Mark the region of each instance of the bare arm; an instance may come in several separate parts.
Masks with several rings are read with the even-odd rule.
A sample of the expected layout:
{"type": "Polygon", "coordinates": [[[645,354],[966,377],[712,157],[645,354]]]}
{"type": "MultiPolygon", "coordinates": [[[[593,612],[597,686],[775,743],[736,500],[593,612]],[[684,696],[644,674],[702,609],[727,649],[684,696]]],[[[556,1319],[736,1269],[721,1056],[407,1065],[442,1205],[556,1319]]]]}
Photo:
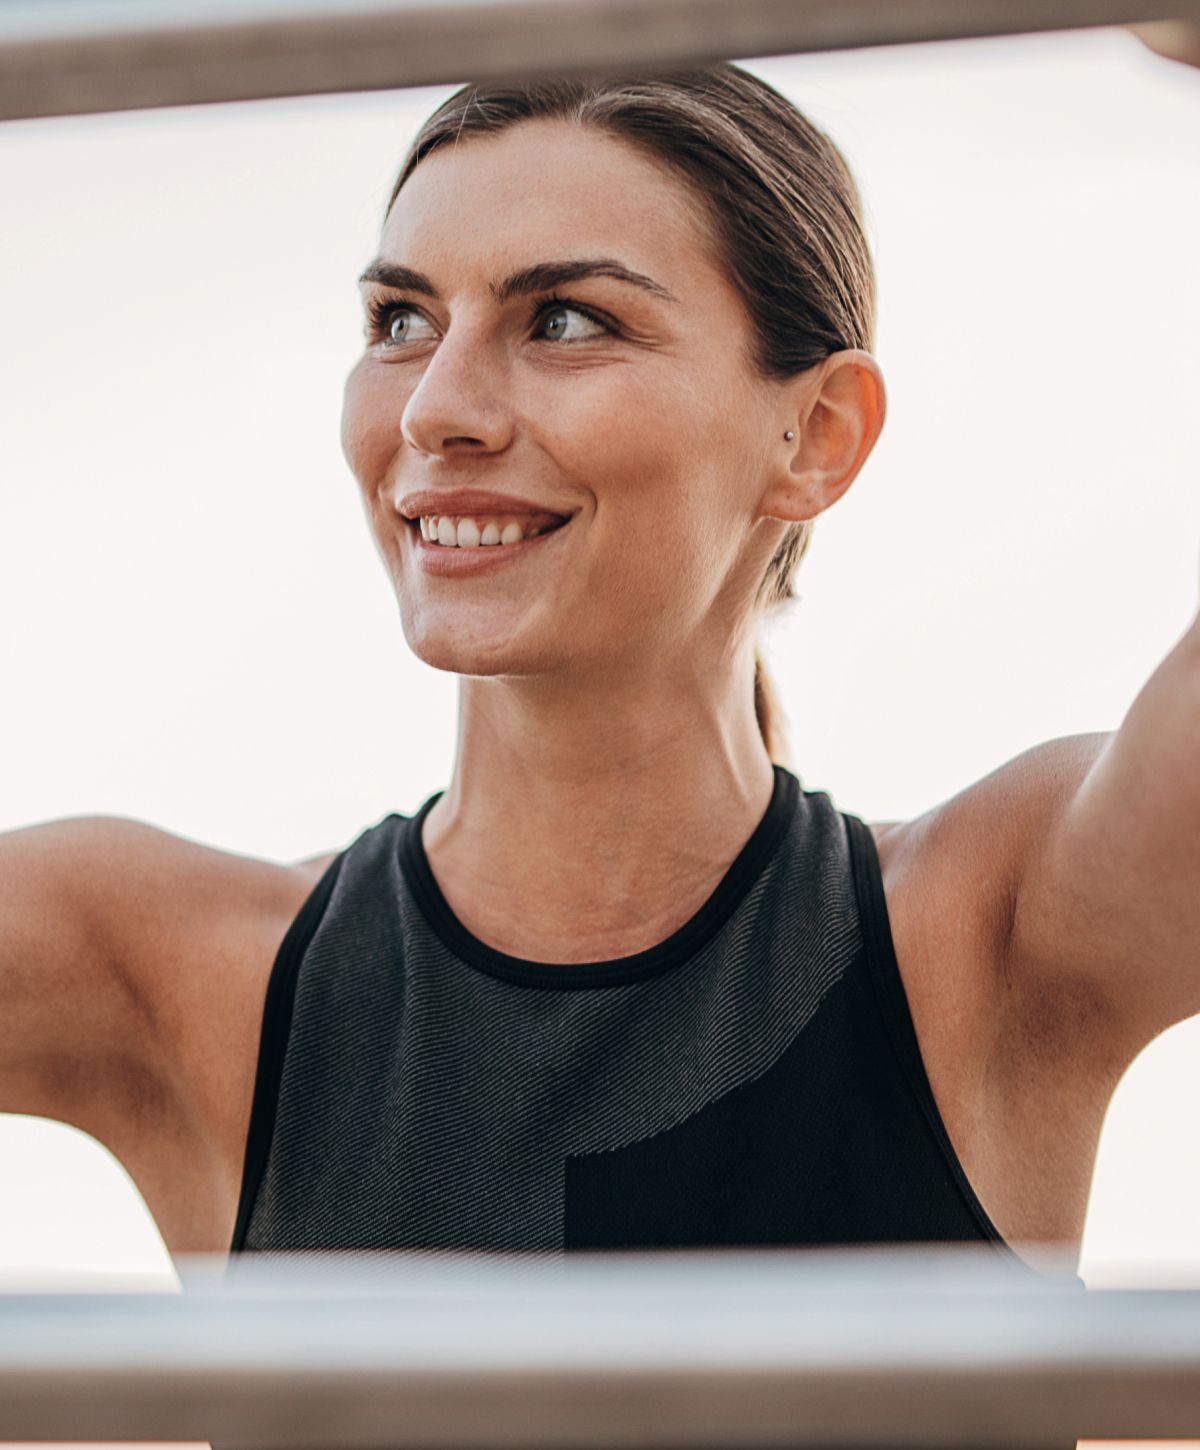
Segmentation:
{"type": "Polygon", "coordinates": [[[123,940],[137,904],[135,885],[122,911],[120,882],[144,880],[159,832],[136,821],[95,816],[56,820],[0,834],[0,1111],[38,1115],[69,1122],[98,1137],[114,1100],[155,1095],[153,1010],[126,961],[123,940]]]}
{"type": "Polygon", "coordinates": [[[220,1251],[227,1243],[236,1206],[267,975],[280,942],[328,857],[286,865],[224,851],[132,819],[92,817],[57,820],[0,835],[0,1111],[45,1116],[77,1127],[107,1147],[129,1172],[172,1252],[220,1251]]]}
{"type": "Polygon", "coordinates": [[[1178,61],[1196,67],[1200,67],[1200,25],[1184,20],[1158,20],[1132,25],[1128,27],[1150,49],[1167,59],[1178,61]]]}
{"type": "Polygon", "coordinates": [[[1200,1011],[1200,619],[1199,615],[1140,691],[1119,729],[1109,737],[1081,777],[1056,793],[1028,836],[1016,887],[1008,960],[1012,984],[1082,986],[1095,991],[1111,1010],[1098,1016],[1098,1030],[1110,1035],[1112,1049],[1127,1060],[1167,1026],[1200,1011]]]}

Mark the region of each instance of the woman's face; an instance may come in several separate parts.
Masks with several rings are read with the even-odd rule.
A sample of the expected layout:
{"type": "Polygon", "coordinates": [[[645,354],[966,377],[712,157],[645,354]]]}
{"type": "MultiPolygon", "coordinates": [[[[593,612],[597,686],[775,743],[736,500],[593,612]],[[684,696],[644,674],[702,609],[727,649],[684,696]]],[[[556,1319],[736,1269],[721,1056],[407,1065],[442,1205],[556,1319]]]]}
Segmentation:
{"type": "Polygon", "coordinates": [[[758,514],[768,459],[779,457],[786,417],[778,385],[765,381],[751,364],[752,335],[743,302],[717,266],[701,209],[686,186],[661,165],[619,140],[559,121],[537,120],[439,149],[417,166],[391,210],[362,296],[370,314],[365,350],[347,380],[341,436],[380,552],[394,584],[407,643],[433,667],[473,676],[618,669],[626,680],[695,656],[697,643],[721,652],[746,624],[755,587],[786,525],[758,514]],[[419,516],[443,518],[440,537],[462,541],[455,548],[423,538],[419,516]],[[538,517],[554,528],[527,538],[538,517]]]}

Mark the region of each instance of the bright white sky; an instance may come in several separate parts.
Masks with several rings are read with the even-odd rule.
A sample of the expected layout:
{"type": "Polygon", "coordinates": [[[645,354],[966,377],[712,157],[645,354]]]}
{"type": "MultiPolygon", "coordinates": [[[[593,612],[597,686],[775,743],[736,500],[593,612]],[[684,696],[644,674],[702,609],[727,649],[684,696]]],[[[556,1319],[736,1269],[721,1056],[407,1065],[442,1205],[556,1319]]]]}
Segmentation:
{"type": "MultiPolygon", "coordinates": [[[[387,810],[411,811],[449,779],[455,684],[411,658],[337,438],[341,384],[360,343],[355,277],[372,252],[393,172],[419,122],[450,88],[0,126],[3,489],[0,562],[5,747],[0,830],[69,814],[132,815],[224,848],[283,860],[338,848],[387,810]]],[[[877,352],[890,386],[890,418],[879,448],[849,495],[819,522],[793,613],[769,638],[802,781],[870,820],[911,817],[1041,739],[1113,727],[1196,610],[1200,559],[1200,306],[1200,75],[1153,57],[1121,31],[750,62],[829,130],[851,159],[867,200],[883,295],[877,352]]],[[[1200,1091],[1200,1018],[1160,1038],[1131,1069],[1109,1113],[1089,1218],[1083,1271],[1091,1283],[1200,1267],[1200,1160],[1194,1126],[1200,1091]]],[[[0,1116],[0,1267],[142,1273],[173,1283],[166,1249],[123,1172],[103,1149],[66,1126],[0,1116]]]]}

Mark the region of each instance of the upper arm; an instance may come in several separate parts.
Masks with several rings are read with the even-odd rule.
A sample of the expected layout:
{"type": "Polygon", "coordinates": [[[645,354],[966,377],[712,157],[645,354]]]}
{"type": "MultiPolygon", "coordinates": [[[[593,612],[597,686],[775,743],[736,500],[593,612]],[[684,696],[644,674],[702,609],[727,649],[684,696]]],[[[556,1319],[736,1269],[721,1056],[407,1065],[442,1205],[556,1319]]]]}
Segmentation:
{"type": "Polygon", "coordinates": [[[146,879],[159,831],[133,820],[95,816],[53,820],[0,834],[0,1110],[55,1118],[93,1132],[111,1093],[139,1095],[150,1106],[160,1090],[154,1076],[154,1004],[129,966],[126,942],[134,923],[137,889],[127,894],[123,884],[146,879]]]}
{"type": "Polygon", "coordinates": [[[1096,750],[1071,760],[1059,788],[1044,791],[1036,778],[1022,785],[1039,796],[1027,809],[1030,822],[1015,891],[1015,909],[1007,956],[1014,980],[1037,984],[1074,981],[1106,1002],[1113,1044],[1128,1060],[1162,1030],[1200,1009],[1200,641],[1193,630],[1181,640],[1140,692],[1118,731],[1099,737],[1096,750]]]}

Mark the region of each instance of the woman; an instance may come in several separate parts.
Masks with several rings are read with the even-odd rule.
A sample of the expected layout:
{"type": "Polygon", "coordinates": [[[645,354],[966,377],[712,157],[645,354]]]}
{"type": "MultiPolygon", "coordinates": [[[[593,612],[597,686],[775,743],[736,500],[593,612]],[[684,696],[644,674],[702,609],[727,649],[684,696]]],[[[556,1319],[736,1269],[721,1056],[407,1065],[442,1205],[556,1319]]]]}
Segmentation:
{"type": "Polygon", "coordinates": [[[1,1109],[57,1117],[91,1132],[127,1165],[173,1252],[313,1248],[586,1248],[977,1240],[1078,1243],[1101,1118],[1121,1071],[1155,1034],[1199,1008],[1200,623],[1195,621],[1137,698],[1120,730],[1038,746],[915,820],[866,826],[782,767],[777,710],[754,646],[759,617],[788,597],[814,521],[854,482],[885,421],[885,385],[871,353],[874,283],[854,185],[834,146],[765,83],[725,65],[665,77],[464,88],[429,118],[402,169],[363,288],[367,344],[347,383],[342,440],[413,651],[461,678],[457,755],[451,783],[410,818],[389,814],[336,853],[284,866],[213,851],[129,820],[53,821],[0,840],[1,1109]]]}

